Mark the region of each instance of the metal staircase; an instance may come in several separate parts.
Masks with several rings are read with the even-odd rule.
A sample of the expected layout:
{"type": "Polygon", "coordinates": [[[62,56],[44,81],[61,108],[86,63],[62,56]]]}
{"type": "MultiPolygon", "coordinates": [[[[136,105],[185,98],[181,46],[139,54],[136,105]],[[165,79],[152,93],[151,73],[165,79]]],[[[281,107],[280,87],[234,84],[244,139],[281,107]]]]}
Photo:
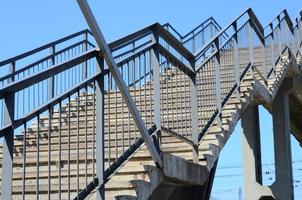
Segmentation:
{"type": "Polygon", "coordinates": [[[212,17],[182,37],[170,24],[161,25],[157,23],[115,41],[107,45],[86,2],[78,0],[79,4],[92,31],[84,30],[15,57],[0,62],[0,66],[8,72],[0,76],[0,112],[1,160],[1,197],[8,199],[82,199],[86,198],[127,199],[181,199],[201,197],[208,200],[219,154],[248,106],[255,101],[269,109],[272,102],[286,76],[300,76],[302,33],[302,12],[298,18],[294,26],[286,11],[282,11],[269,25],[263,28],[252,9],[248,9],[222,29],[212,17]]]}

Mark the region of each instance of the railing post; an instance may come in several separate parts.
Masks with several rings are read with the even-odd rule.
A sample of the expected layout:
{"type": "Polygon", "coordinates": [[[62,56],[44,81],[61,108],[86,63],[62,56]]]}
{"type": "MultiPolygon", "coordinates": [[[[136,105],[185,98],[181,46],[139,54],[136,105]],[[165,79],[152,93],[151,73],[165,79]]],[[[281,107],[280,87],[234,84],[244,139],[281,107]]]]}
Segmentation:
{"type": "MultiPolygon", "coordinates": [[[[105,162],[104,151],[105,148],[104,143],[104,96],[105,98],[104,91],[104,74],[102,74],[99,80],[97,78],[95,90],[96,88],[96,143],[96,174],[99,181],[99,185],[103,185],[98,190],[97,195],[97,199],[100,200],[104,200],[105,198],[105,188],[103,183],[104,181],[104,166],[105,162]]],[[[103,72],[104,70],[104,60],[101,56],[97,56],[97,72],[103,72]]]]}
{"type": "Polygon", "coordinates": [[[253,29],[250,23],[249,22],[248,31],[248,40],[249,50],[248,48],[249,54],[249,61],[251,64],[252,66],[254,61],[253,54],[254,41],[253,38],[253,29]]]}
{"type": "Polygon", "coordinates": [[[282,46],[281,33],[281,29],[280,18],[278,15],[277,20],[278,18],[278,24],[276,28],[277,32],[278,49],[279,52],[278,53],[281,58],[282,52],[282,46]]]}
{"type": "Polygon", "coordinates": [[[233,24],[234,31],[235,33],[233,37],[234,59],[235,75],[235,81],[237,85],[237,92],[236,90],[237,97],[241,98],[240,97],[240,66],[239,59],[238,42],[237,25],[237,24],[236,20],[233,24]]]}
{"type": "MultiPolygon", "coordinates": [[[[10,126],[5,135],[3,138],[3,149],[2,170],[2,179],[1,186],[2,184],[1,197],[4,199],[12,199],[12,191],[13,169],[13,159],[14,137],[14,131],[13,126],[10,126]]],[[[13,123],[14,121],[14,104],[15,102],[14,93],[8,93],[4,98],[4,125],[8,125],[13,123]]],[[[15,62],[12,62],[9,67],[9,73],[13,75],[15,71],[15,62]]],[[[14,79],[14,75],[8,80],[13,83],[14,79]]]]}
{"type": "Polygon", "coordinates": [[[271,33],[272,40],[271,43],[271,50],[272,54],[271,52],[272,59],[271,57],[272,61],[272,68],[275,75],[276,73],[275,66],[276,68],[275,61],[274,46],[275,42],[274,42],[276,38],[273,31],[273,25],[271,22],[269,25],[272,32],[271,33]]]}
{"type": "MultiPolygon", "coordinates": [[[[192,129],[192,139],[194,144],[193,149],[193,162],[195,163],[199,163],[199,153],[198,146],[199,140],[198,121],[198,95],[197,86],[196,73],[194,73],[190,78],[191,96],[191,111],[192,129]]],[[[195,68],[195,64],[194,61],[190,61],[192,62],[190,63],[193,68],[195,68]]]]}
{"type": "Polygon", "coordinates": [[[219,38],[216,38],[214,42],[215,47],[217,51],[215,55],[215,76],[216,84],[215,82],[216,90],[215,88],[216,94],[216,105],[218,113],[217,123],[218,127],[222,128],[222,120],[221,111],[222,107],[221,92],[221,84],[220,59],[219,42],[219,38]]]}
{"type": "MultiPolygon", "coordinates": [[[[50,99],[54,97],[54,76],[51,76],[48,80],[48,99],[50,99]]],[[[50,47],[50,53],[51,57],[50,62],[50,66],[55,65],[55,47],[54,45],[50,47]]]]}
{"type": "MultiPolygon", "coordinates": [[[[88,32],[85,32],[83,36],[84,41],[83,46],[82,52],[84,53],[85,52],[88,50],[88,32]]],[[[85,80],[87,77],[87,61],[85,61],[82,66],[82,80],[85,80]]]]}
{"type": "Polygon", "coordinates": [[[267,72],[266,54],[265,40],[264,38],[262,42],[260,39],[260,44],[262,52],[262,59],[263,57],[262,61],[262,65],[263,69],[262,73],[265,73],[263,74],[262,74],[265,79],[266,79],[265,81],[267,81],[267,77],[268,71],[267,72]]]}
{"type": "Polygon", "coordinates": [[[151,50],[151,65],[153,73],[152,75],[153,79],[153,92],[154,98],[153,96],[154,102],[154,122],[156,126],[157,130],[156,132],[157,134],[153,137],[153,141],[159,153],[161,152],[161,96],[160,91],[161,93],[160,84],[160,70],[159,55],[158,46],[159,40],[159,36],[156,30],[154,30],[151,36],[151,38],[152,42],[156,44],[151,50]]]}
{"type": "Polygon", "coordinates": [[[194,53],[196,49],[195,44],[195,35],[193,31],[192,35],[193,33],[192,40],[192,53],[194,53]]]}

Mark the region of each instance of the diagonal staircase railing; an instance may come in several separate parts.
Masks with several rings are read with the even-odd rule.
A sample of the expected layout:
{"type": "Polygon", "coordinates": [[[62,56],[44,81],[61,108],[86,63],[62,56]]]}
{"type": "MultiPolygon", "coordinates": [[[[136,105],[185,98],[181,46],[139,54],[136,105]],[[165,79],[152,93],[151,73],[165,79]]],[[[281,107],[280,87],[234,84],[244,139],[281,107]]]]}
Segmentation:
{"type": "MultiPolygon", "coordinates": [[[[27,143],[27,135],[30,135],[28,128],[33,121],[36,121],[37,130],[37,135],[35,139],[37,142],[37,158],[40,157],[39,152],[40,128],[40,121],[44,118],[48,118],[48,126],[52,126],[52,114],[55,110],[59,110],[60,117],[63,112],[67,113],[69,121],[72,113],[69,108],[63,108],[64,104],[70,105],[74,99],[80,99],[82,91],[85,95],[88,90],[92,96],[95,96],[96,80],[100,77],[100,73],[96,73],[94,67],[96,62],[95,58],[98,53],[94,48],[93,42],[86,42],[90,44],[92,49],[81,54],[71,54],[72,58],[59,55],[60,52],[68,51],[76,45],[60,50],[53,55],[58,56],[53,63],[35,70],[32,66],[37,65],[53,56],[47,56],[28,66],[20,69],[20,70],[9,75],[10,80],[1,89],[1,97],[3,101],[3,105],[7,104],[6,99],[15,97],[21,101],[28,103],[29,107],[26,111],[15,110],[14,115],[9,123],[7,120],[8,114],[4,117],[6,121],[5,125],[0,129],[1,137],[5,138],[4,147],[6,144],[6,138],[13,132],[18,135],[15,136],[23,140],[22,149],[23,155],[26,156],[26,149],[30,147],[27,143]],[[61,83],[65,86],[62,92],[55,92],[53,99],[47,96],[40,101],[39,93],[49,89],[46,82],[50,78],[59,77],[68,82],[56,81],[52,87],[58,87],[61,83]],[[79,68],[84,66],[92,71],[91,75],[84,80],[73,76],[79,76],[82,72],[79,68]],[[18,73],[23,73],[27,75],[21,78],[18,73]],[[15,80],[13,77],[19,77],[15,80]],[[32,96],[28,95],[33,92],[32,96]],[[26,95],[28,99],[25,100],[26,95]]],[[[143,55],[147,60],[147,54],[150,53],[150,48],[154,46],[149,41],[145,43],[116,55],[114,59],[119,60],[118,65],[124,70],[122,65],[128,65],[128,72],[130,63],[134,66],[134,60],[143,55]]],[[[14,63],[26,57],[26,55],[31,55],[49,48],[56,49],[55,46],[76,35],[73,35],[21,55],[9,61],[0,62],[1,64],[14,63]]],[[[137,139],[135,135],[134,141],[129,140],[130,148],[130,153],[125,152],[120,157],[123,161],[142,143],[142,139],[137,139]]],[[[54,130],[48,129],[48,141],[49,145],[48,156],[48,166],[50,167],[52,160],[52,152],[51,148],[52,138],[51,134],[54,130]]],[[[109,70],[105,69],[103,76],[110,84],[104,84],[108,91],[114,89],[112,82],[112,75],[107,75],[109,70]]],[[[121,162],[116,155],[117,162],[109,164],[110,168],[106,176],[109,177],[114,169],[120,166],[121,162]]],[[[110,47],[118,51],[127,45],[120,41],[110,44],[110,47]]],[[[143,30],[143,32],[149,32],[150,36],[150,30],[158,29],[163,31],[159,24],[155,24],[143,30]]],[[[191,54],[181,46],[179,42],[173,39],[174,44],[171,45],[186,52],[186,56],[191,54]]],[[[25,158],[22,162],[24,172],[23,179],[25,184],[25,173],[28,161],[25,158]]],[[[59,135],[59,139],[61,142],[62,129],[61,125],[58,131],[59,135]]],[[[5,180],[12,179],[3,177],[3,180],[9,188],[10,183],[5,180]]],[[[25,196],[26,189],[23,183],[22,195],[25,196]]],[[[51,196],[51,184],[49,184],[48,195],[51,196]]],[[[69,140],[71,136],[71,130],[69,126],[68,131],[69,140]]],[[[59,153],[60,161],[63,150],[60,148],[59,153]]],[[[68,165],[70,165],[70,152],[68,152],[68,165]]],[[[127,79],[131,86],[130,76],[129,71],[127,79]]],[[[48,181],[51,181],[51,171],[48,174],[48,181]]],[[[37,167],[37,177],[39,177],[39,167],[37,167]]],[[[130,69],[132,73],[136,76],[135,70],[130,69]]],[[[3,187],[3,191],[12,192],[3,187]]],[[[39,187],[37,186],[36,190],[39,195],[39,187]]],[[[87,114],[85,113],[85,121],[87,122],[87,114]]],[[[7,167],[9,168],[9,162],[5,162],[7,167]]],[[[85,127],[87,132],[88,126],[86,122],[85,127]]],[[[149,75],[152,70],[149,65],[149,75]]],[[[18,103],[15,109],[20,109],[18,103]]],[[[144,81],[146,86],[146,81],[148,78],[147,76],[144,81]]],[[[88,105],[87,95],[85,101],[88,105]]],[[[9,169],[6,174],[11,174],[9,169]]],[[[137,39],[130,44],[136,43],[137,39]]],[[[26,106],[23,104],[21,110],[26,106]]],[[[149,130],[152,132],[154,126],[149,130]]],[[[164,36],[169,38],[172,35],[164,36]]],[[[7,139],[12,143],[11,138],[7,139]]],[[[186,65],[182,67],[186,70],[186,65]]],[[[95,124],[92,128],[96,129],[95,124]]],[[[4,153],[4,159],[7,154],[4,153]]],[[[87,154],[85,160],[87,163],[87,154]]]]}
{"type": "MultiPolygon", "coordinates": [[[[222,128],[221,110],[232,93],[240,91],[240,82],[248,69],[267,78],[271,74],[283,51],[287,47],[294,49],[297,55],[302,40],[301,15],[294,28],[285,10],[272,23],[267,35],[252,10],[248,9],[213,37],[197,51],[191,51],[161,25],[154,24],[109,44],[110,49],[95,49],[92,42],[90,49],[60,63],[39,69],[19,79],[18,74],[9,75],[5,84],[0,89],[0,98],[3,102],[5,115],[4,124],[0,130],[0,135],[3,139],[2,162],[2,195],[10,197],[14,191],[12,185],[14,165],[21,167],[22,188],[20,193],[24,198],[29,191],[39,196],[43,186],[39,187],[40,167],[44,154],[39,152],[46,144],[48,148],[46,157],[48,170],[47,179],[48,186],[45,190],[49,199],[55,194],[60,198],[63,190],[70,196],[73,191],[80,200],[97,188],[103,196],[105,184],[110,178],[141,146],[144,142],[149,145],[149,150],[160,167],[161,158],[156,155],[160,152],[160,131],[162,126],[176,136],[190,142],[195,150],[210,125],[217,122],[222,128]],[[16,111],[14,105],[15,100],[24,89],[29,93],[38,93],[46,90],[46,85],[31,87],[58,75],[64,78],[66,74],[80,76],[82,70],[73,68],[85,66],[92,71],[91,76],[73,81],[67,77],[65,81],[70,83],[56,95],[26,112],[16,111]],[[27,170],[31,164],[36,167],[36,184],[34,189],[27,188],[27,170]],[[76,163],[76,179],[71,178],[69,173],[65,178],[60,167],[66,165],[70,174],[72,161],[76,163]],[[51,184],[53,174],[51,167],[55,161],[59,165],[57,186],[51,184]],[[21,160],[13,159],[14,136],[17,132],[15,146],[23,156],[21,160]],[[33,147],[37,155],[34,161],[27,160],[26,153],[33,147]],[[84,163],[84,183],[80,183],[80,165],[84,163]],[[118,123],[119,119],[112,114],[120,112],[124,119],[118,123]],[[189,93],[191,98],[183,100],[180,95],[189,93]],[[67,189],[62,189],[62,181],[68,182],[67,189]],[[110,65],[116,62],[116,68],[113,74],[110,65]],[[166,80],[173,80],[175,85],[167,85],[166,80]],[[77,146],[71,147],[71,141],[75,139],[77,146]],[[76,190],[71,185],[72,181],[76,183],[76,190]],[[80,141],[80,136],[84,136],[84,141],[80,141]],[[33,139],[36,144],[29,144],[33,139]],[[154,141],[150,143],[152,134],[154,141]],[[185,83],[185,88],[179,83],[185,83]],[[107,61],[102,60],[107,56],[107,61]],[[118,79],[116,74],[121,74],[118,79]],[[146,107],[147,102],[150,106],[146,107]]],[[[25,102],[30,104],[37,101],[33,95],[25,102]]],[[[195,152],[195,161],[199,152],[195,152]]],[[[6,61],[5,65],[14,62],[6,61]]],[[[107,46],[103,40],[102,45],[107,46]]]]}

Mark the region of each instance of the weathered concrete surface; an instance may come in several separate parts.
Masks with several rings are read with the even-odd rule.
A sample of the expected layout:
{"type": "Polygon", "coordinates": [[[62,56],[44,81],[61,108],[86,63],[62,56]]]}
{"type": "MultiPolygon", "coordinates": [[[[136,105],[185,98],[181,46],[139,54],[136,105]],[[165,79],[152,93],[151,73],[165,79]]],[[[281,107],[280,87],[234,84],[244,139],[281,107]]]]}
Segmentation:
{"type": "Polygon", "coordinates": [[[137,199],[142,200],[150,199],[159,200],[178,199],[176,200],[189,199],[200,199],[201,194],[204,189],[203,185],[207,180],[209,178],[210,172],[208,171],[206,166],[199,165],[168,153],[162,153],[163,163],[163,168],[161,169],[157,168],[153,166],[145,166],[145,170],[149,173],[148,174],[150,181],[135,180],[131,182],[136,188],[137,195],[137,199]]]}
{"type": "Polygon", "coordinates": [[[292,91],[289,95],[289,100],[288,98],[289,103],[290,121],[290,125],[292,132],[294,136],[299,142],[302,147],[302,144],[302,97],[302,79],[301,75],[299,75],[293,77],[293,87],[292,91]]]}
{"type": "Polygon", "coordinates": [[[242,137],[243,159],[244,181],[244,191],[245,191],[244,195],[246,200],[252,200],[259,199],[264,196],[273,196],[273,195],[269,187],[262,186],[262,177],[261,154],[260,135],[259,118],[258,105],[252,103],[246,110],[243,114],[241,122],[243,131],[242,137]]]}
{"type": "Polygon", "coordinates": [[[290,125],[289,112],[288,95],[291,91],[293,87],[293,79],[285,79],[285,80],[279,90],[272,104],[273,127],[274,137],[275,164],[275,173],[276,179],[274,183],[270,186],[274,195],[276,199],[281,200],[287,200],[294,199],[294,193],[292,171],[291,143],[290,138],[290,125]]]}

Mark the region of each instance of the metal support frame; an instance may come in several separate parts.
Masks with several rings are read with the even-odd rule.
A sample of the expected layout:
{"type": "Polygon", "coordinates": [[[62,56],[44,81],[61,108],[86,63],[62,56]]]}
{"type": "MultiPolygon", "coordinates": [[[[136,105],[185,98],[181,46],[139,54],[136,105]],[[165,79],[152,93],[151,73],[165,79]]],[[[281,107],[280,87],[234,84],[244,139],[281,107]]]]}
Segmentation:
{"type": "Polygon", "coordinates": [[[104,57],[109,69],[111,72],[125,101],[130,112],[134,120],[136,125],[139,130],[144,141],[154,161],[157,166],[162,167],[162,159],[153,143],[141,117],[130,94],[124,81],[121,75],[114,59],[102,33],[88,4],[86,0],[77,0],[79,6],[91,30],[100,49],[102,54],[104,57]]]}
{"type": "MultiPolygon", "coordinates": [[[[191,111],[192,135],[192,139],[194,144],[193,149],[193,162],[195,163],[199,163],[199,151],[198,147],[199,145],[199,141],[198,120],[198,104],[197,99],[198,101],[198,95],[196,79],[196,74],[194,74],[194,75],[190,77],[191,96],[191,111]]],[[[194,65],[192,62],[191,64],[194,66],[194,65]]]]}
{"type": "MultiPolygon", "coordinates": [[[[82,51],[83,53],[87,51],[88,49],[88,32],[86,32],[83,34],[84,44],[83,42],[83,47],[82,51]]],[[[82,80],[85,80],[86,79],[88,74],[87,73],[87,69],[88,71],[87,66],[87,61],[83,63],[82,68],[82,80]]]]}
{"type": "MultiPolygon", "coordinates": [[[[54,76],[51,76],[48,81],[48,99],[52,99],[54,96],[54,76]]],[[[50,62],[50,66],[56,65],[55,64],[55,47],[54,45],[50,47],[50,53],[51,57],[50,62]]]]}
{"type": "Polygon", "coordinates": [[[281,58],[282,54],[282,45],[281,32],[280,17],[280,16],[277,17],[278,23],[278,24],[276,28],[277,30],[277,36],[278,48],[278,52],[279,50],[278,54],[281,58]]]}
{"type": "MultiPolygon", "coordinates": [[[[103,200],[105,199],[104,180],[104,174],[105,160],[104,151],[105,147],[104,140],[104,95],[105,97],[104,90],[104,74],[102,74],[98,80],[97,78],[96,85],[96,131],[95,136],[96,134],[96,173],[98,180],[99,185],[103,185],[98,189],[97,194],[97,199],[99,200],[103,200]]],[[[104,72],[104,59],[100,57],[97,57],[97,67],[96,71],[99,72],[104,72]]]]}
{"type": "MultiPolygon", "coordinates": [[[[159,56],[159,52],[158,45],[154,45],[150,52],[151,54],[151,62],[153,82],[153,91],[154,111],[154,123],[156,126],[157,130],[157,134],[155,134],[153,138],[155,146],[156,148],[157,146],[157,149],[160,154],[161,142],[161,136],[160,138],[161,130],[161,96],[160,91],[161,93],[160,84],[160,69],[159,56]]],[[[159,42],[159,36],[157,32],[153,30],[153,34],[151,34],[151,41],[156,44],[160,43],[159,42]]]]}
{"type": "Polygon", "coordinates": [[[249,49],[248,47],[249,51],[248,49],[249,55],[249,61],[253,67],[253,50],[254,44],[253,33],[253,29],[251,23],[249,23],[248,30],[248,43],[249,49]]]}
{"type": "Polygon", "coordinates": [[[271,43],[271,49],[272,55],[271,53],[272,57],[271,59],[272,63],[272,68],[275,75],[276,73],[276,71],[275,66],[276,68],[275,61],[275,57],[274,52],[275,54],[274,47],[274,41],[276,37],[275,36],[273,30],[273,25],[271,22],[269,25],[272,32],[271,33],[272,40],[271,43]]]}
{"type": "MultiPolygon", "coordinates": [[[[221,84],[220,63],[220,53],[218,50],[214,57],[215,61],[215,82],[216,90],[215,88],[216,94],[216,103],[218,114],[217,121],[218,127],[222,128],[222,119],[221,112],[222,108],[221,91],[221,84]]],[[[214,44],[217,51],[219,48],[219,38],[216,38],[214,42],[214,44]]]]}
{"type": "MultiPolygon", "coordinates": [[[[1,195],[3,197],[5,197],[5,199],[12,199],[12,191],[13,169],[13,160],[14,138],[14,130],[12,126],[6,130],[6,133],[3,139],[3,148],[2,169],[2,179],[1,186],[2,184],[1,195]]],[[[13,92],[9,92],[11,93],[7,93],[4,97],[4,123],[5,125],[12,124],[14,120],[14,110],[15,96],[13,92]]],[[[9,73],[14,73],[15,69],[15,62],[12,62],[9,66],[9,73]]],[[[12,76],[9,80],[9,82],[13,82],[14,80],[14,76],[12,76]]]]}
{"type": "Polygon", "coordinates": [[[237,26],[237,22],[234,22],[233,26],[235,33],[233,37],[233,42],[234,58],[235,74],[235,82],[237,86],[237,88],[236,93],[238,98],[240,98],[240,67],[239,58],[238,41],[237,26]]]}

